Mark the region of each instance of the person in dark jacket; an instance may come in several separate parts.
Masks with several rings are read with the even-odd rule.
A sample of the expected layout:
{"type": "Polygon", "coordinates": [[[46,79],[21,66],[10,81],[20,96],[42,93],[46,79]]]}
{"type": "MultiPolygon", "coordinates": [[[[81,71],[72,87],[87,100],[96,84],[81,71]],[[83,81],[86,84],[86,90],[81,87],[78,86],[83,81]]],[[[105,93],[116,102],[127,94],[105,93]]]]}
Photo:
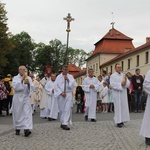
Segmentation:
{"type": "Polygon", "coordinates": [[[137,112],[141,112],[141,107],[140,109],[141,105],[142,92],[143,88],[143,82],[144,80],[142,75],[140,75],[140,69],[136,69],[135,71],[135,75],[132,76],[131,81],[133,85],[134,95],[134,111],[137,112]]]}

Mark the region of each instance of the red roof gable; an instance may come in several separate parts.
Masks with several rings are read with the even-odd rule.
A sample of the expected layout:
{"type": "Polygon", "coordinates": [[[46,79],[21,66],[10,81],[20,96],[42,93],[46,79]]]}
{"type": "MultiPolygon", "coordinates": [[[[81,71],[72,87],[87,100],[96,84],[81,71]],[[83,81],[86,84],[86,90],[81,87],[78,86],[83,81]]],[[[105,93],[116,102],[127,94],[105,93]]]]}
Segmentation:
{"type": "Polygon", "coordinates": [[[123,40],[127,40],[132,41],[133,39],[125,35],[119,31],[113,28],[111,29],[110,29],[108,33],[100,40],[96,43],[93,45],[96,45],[101,41],[104,39],[110,39],[108,40],[112,39],[117,40],[118,39],[123,40]]]}
{"type": "Polygon", "coordinates": [[[93,53],[87,60],[92,57],[100,53],[111,54],[119,54],[123,53],[132,49],[134,49],[134,47],[132,43],[132,41],[133,39],[125,35],[117,30],[113,28],[111,29],[110,29],[108,33],[100,40],[96,43],[95,44],[95,49],[93,53]]]}

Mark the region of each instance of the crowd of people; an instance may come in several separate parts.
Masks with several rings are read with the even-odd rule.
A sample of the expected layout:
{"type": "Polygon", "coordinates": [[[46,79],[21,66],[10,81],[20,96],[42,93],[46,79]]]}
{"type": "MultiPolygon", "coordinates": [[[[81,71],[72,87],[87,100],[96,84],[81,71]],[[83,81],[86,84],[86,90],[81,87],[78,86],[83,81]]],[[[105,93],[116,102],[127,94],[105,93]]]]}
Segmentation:
{"type": "MultiPolygon", "coordinates": [[[[24,134],[27,138],[31,133],[33,125],[32,117],[39,106],[40,110],[40,117],[47,119],[49,121],[57,120],[59,115],[60,123],[60,127],[64,130],[70,130],[69,124],[73,123],[72,122],[72,108],[75,103],[76,105],[76,113],[84,113],[84,117],[85,121],[96,122],[96,113],[99,112],[103,113],[114,112],[114,122],[118,128],[122,128],[126,122],[130,122],[129,106],[130,94],[134,95],[134,112],[136,113],[142,111],[141,106],[142,94],[144,85],[145,92],[148,93],[150,88],[148,84],[149,80],[147,75],[144,81],[144,77],[140,74],[140,69],[136,69],[134,76],[129,72],[125,74],[122,71],[121,64],[116,64],[115,68],[115,72],[113,74],[107,73],[104,69],[101,75],[98,76],[98,78],[94,76],[94,71],[92,68],[88,69],[88,76],[83,79],[82,85],[77,85],[73,76],[68,73],[68,65],[63,66],[62,70],[59,75],[53,73],[49,76],[45,72],[43,79],[35,78],[33,74],[27,75],[27,70],[25,66],[20,66],[18,70],[18,75],[13,77],[9,73],[5,79],[1,74],[0,77],[0,117],[4,117],[3,111],[6,110],[6,115],[11,115],[12,113],[14,127],[16,132],[16,135],[20,135],[20,130],[24,129],[24,134]]],[[[148,133],[147,131],[148,125],[147,117],[149,109],[145,114],[140,134],[145,137],[147,146],[150,144],[150,128],[148,133]]]]}

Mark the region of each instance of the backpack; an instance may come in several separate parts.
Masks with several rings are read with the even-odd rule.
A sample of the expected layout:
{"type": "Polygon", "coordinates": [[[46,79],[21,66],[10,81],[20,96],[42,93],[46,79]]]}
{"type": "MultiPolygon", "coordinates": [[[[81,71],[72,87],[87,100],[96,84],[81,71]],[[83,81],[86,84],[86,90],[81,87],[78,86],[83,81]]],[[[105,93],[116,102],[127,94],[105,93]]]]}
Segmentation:
{"type": "Polygon", "coordinates": [[[7,92],[8,90],[10,94],[11,88],[9,82],[10,81],[4,81],[4,84],[7,90],[7,92]]]}

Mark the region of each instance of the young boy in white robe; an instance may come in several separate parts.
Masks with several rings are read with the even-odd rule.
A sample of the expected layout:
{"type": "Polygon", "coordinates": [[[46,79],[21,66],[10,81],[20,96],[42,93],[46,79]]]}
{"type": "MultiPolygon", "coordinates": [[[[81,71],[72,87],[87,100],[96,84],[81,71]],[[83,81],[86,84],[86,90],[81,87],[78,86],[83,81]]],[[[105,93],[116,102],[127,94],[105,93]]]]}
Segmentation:
{"type": "Polygon", "coordinates": [[[107,113],[108,111],[108,106],[109,100],[108,91],[107,82],[104,81],[103,83],[103,87],[104,87],[102,91],[102,103],[103,109],[102,113],[107,113]]]}

